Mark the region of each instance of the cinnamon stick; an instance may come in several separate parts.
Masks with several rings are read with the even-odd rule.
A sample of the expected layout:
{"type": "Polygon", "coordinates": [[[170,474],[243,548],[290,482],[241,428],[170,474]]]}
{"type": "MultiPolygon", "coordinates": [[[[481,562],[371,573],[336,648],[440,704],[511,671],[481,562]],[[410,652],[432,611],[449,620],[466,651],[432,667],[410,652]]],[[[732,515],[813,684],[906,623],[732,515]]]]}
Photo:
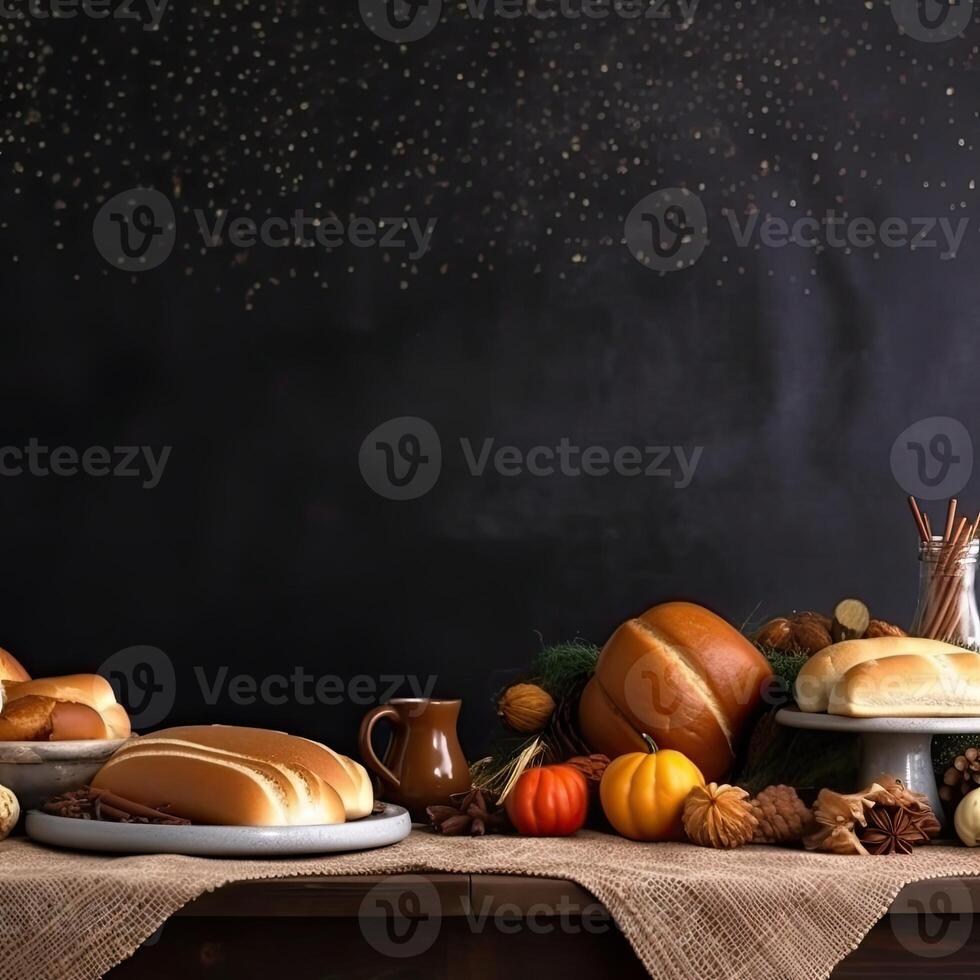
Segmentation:
{"type": "Polygon", "coordinates": [[[925,636],[938,638],[938,630],[944,624],[959,588],[963,570],[959,567],[961,544],[968,522],[967,518],[961,518],[955,534],[945,547],[938,560],[932,581],[936,601],[933,607],[933,613],[924,632],[925,636]]]}
{"type": "Polygon", "coordinates": [[[956,514],[957,502],[957,498],[951,498],[948,504],[947,511],[947,515],[944,536],[944,541],[950,541],[950,535],[951,535],[956,514]]]}
{"type": "Polygon", "coordinates": [[[907,499],[922,541],[928,541],[929,537],[923,517],[916,500],[912,494],[907,499]]]}

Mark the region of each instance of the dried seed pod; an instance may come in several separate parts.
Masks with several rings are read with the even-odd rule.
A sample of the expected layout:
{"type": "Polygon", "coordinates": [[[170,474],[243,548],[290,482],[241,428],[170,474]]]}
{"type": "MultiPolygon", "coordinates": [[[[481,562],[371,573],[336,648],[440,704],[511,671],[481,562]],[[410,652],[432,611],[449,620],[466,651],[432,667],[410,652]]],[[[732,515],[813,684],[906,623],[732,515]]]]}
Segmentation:
{"type": "Polygon", "coordinates": [[[705,846],[726,849],[738,847],[751,841],[757,825],[757,821],[748,802],[748,793],[743,789],[726,784],[709,783],[709,785],[692,788],[685,802],[682,819],[685,831],[692,842],[705,846]]]}

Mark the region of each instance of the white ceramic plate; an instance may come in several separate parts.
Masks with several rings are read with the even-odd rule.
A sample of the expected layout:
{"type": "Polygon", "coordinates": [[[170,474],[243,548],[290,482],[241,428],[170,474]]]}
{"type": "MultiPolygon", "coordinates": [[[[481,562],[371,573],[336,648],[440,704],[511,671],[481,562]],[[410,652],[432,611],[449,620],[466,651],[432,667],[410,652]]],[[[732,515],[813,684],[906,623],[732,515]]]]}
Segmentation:
{"type": "Polygon", "coordinates": [[[411,830],[410,816],[404,808],[386,803],[384,812],[342,824],[277,827],[208,826],[204,825],[174,826],[127,824],[69,818],[33,811],[27,813],[25,829],[29,837],[38,842],[68,848],[92,851],[133,854],[165,853],[214,857],[231,856],[274,857],[363,850],[391,845],[405,838],[411,830]]]}
{"type": "Polygon", "coordinates": [[[890,717],[854,718],[847,716],[832,715],[825,712],[806,712],[794,707],[781,709],[776,716],[776,721],[788,727],[822,731],[849,733],[914,734],[934,734],[970,732],[980,731],[980,717],[890,717]]]}

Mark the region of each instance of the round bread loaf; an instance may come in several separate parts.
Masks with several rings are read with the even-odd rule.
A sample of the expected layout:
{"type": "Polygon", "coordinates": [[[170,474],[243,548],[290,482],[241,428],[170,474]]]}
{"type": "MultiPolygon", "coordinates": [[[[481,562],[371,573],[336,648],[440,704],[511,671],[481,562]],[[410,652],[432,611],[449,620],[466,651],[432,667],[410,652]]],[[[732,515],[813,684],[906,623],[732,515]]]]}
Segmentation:
{"type": "Polygon", "coordinates": [[[53,741],[106,739],[108,735],[106,727],[100,714],[88,705],[60,700],[38,695],[27,695],[6,705],[0,717],[0,741],[53,741]]]}
{"type": "Polygon", "coordinates": [[[200,823],[230,825],[271,826],[336,823],[370,814],[373,804],[370,781],[363,768],[315,742],[279,732],[236,726],[188,726],[164,730],[128,743],[115,753],[93,780],[91,784],[153,808],[170,807],[174,813],[200,823]]]}
{"type": "Polygon", "coordinates": [[[732,766],[739,741],[759,707],[773,673],[764,657],[742,634],[715,613],[688,602],[671,602],[654,607],[618,627],[601,652],[595,674],[583,691],[578,712],[582,734],[592,750],[613,757],[634,751],[647,751],[641,735],[650,735],[659,747],[678,750],[695,763],[708,781],[717,779],[732,766]]]}

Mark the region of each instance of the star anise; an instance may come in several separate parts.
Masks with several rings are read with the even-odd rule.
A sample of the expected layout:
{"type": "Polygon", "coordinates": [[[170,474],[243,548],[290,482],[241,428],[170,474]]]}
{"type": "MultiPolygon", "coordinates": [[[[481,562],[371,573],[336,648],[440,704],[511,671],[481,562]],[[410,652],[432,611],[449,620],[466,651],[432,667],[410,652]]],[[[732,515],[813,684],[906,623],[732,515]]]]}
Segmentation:
{"type": "Polygon", "coordinates": [[[472,789],[463,797],[458,805],[436,805],[425,808],[433,830],[447,836],[482,836],[489,832],[500,831],[506,826],[506,817],[502,809],[492,804],[480,789],[472,789]]]}
{"type": "Polygon", "coordinates": [[[914,826],[921,832],[922,840],[918,843],[924,843],[939,834],[941,827],[926,796],[907,788],[901,780],[894,776],[882,775],[877,779],[882,791],[876,800],[879,804],[883,802],[896,805],[905,810],[914,826]]]}
{"type": "Polygon", "coordinates": [[[871,855],[897,854],[911,854],[915,845],[925,842],[928,838],[916,824],[908,810],[901,806],[878,803],[867,814],[867,826],[857,828],[857,836],[871,855]]]}

